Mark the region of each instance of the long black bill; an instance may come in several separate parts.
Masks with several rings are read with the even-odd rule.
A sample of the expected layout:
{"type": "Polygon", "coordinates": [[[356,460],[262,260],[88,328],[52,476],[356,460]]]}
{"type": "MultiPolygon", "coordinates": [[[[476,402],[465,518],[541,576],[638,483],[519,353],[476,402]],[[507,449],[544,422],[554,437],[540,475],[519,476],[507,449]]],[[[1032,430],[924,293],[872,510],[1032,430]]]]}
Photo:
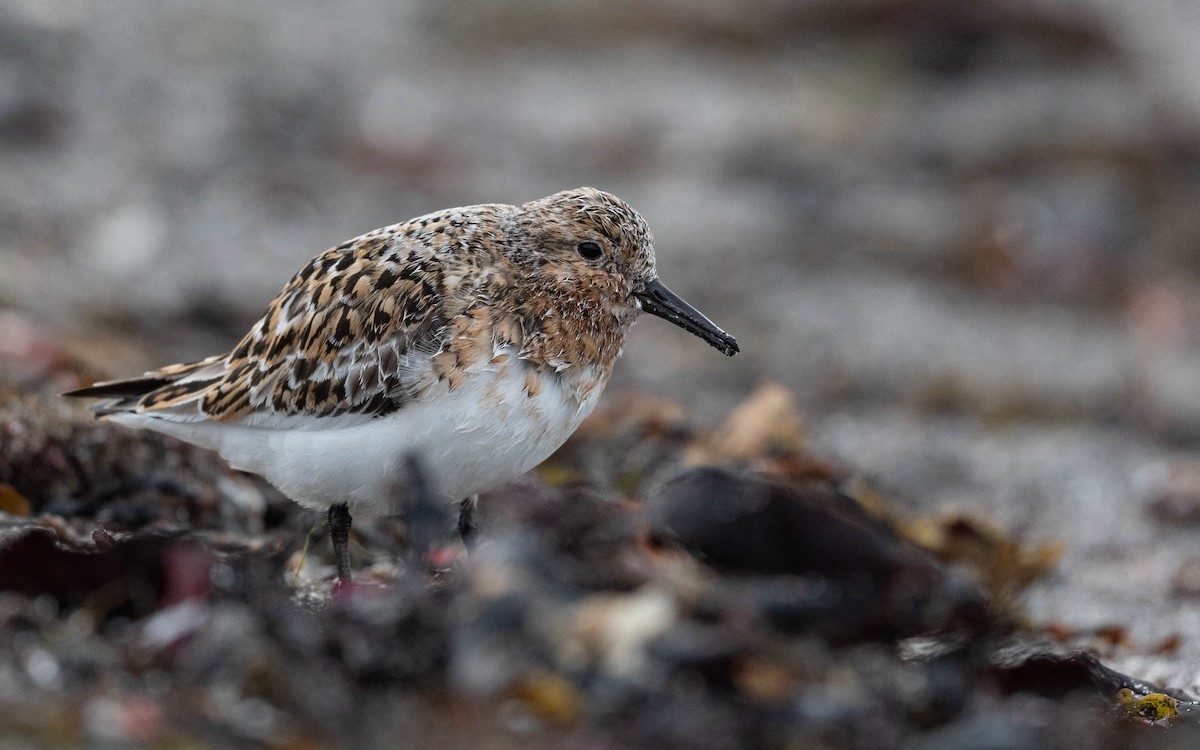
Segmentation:
{"type": "Polygon", "coordinates": [[[717,326],[705,316],[656,279],[645,285],[642,290],[635,292],[635,296],[640,300],[642,310],[662,318],[698,336],[728,356],[732,356],[740,351],[736,340],[717,326]]]}

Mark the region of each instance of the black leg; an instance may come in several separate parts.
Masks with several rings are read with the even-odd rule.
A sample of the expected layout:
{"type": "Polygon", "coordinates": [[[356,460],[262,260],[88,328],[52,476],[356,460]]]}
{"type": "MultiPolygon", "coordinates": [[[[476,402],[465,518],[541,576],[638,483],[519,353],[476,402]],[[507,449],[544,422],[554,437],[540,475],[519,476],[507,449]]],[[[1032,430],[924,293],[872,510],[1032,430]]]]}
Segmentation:
{"type": "Polygon", "coordinates": [[[328,524],[336,560],[338,580],[343,581],[350,581],[351,571],[349,552],[349,534],[352,520],[346,503],[332,505],[328,510],[328,524]]]}
{"type": "Polygon", "coordinates": [[[470,550],[477,535],[477,527],[474,516],[478,495],[460,501],[457,525],[457,530],[465,546],[470,550]]]}

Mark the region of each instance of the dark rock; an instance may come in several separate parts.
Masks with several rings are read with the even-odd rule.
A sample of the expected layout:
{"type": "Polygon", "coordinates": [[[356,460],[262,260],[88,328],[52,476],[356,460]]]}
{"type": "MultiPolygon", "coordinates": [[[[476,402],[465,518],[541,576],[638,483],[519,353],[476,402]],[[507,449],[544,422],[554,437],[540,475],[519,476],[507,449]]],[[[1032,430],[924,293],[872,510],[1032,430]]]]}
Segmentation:
{"type": "Polygon", "coordinates": [[[732,572],[803,576],[797,581],[757,579],[747,585],[762,610],[782,624],[820,627],[832,637],[856,638],[868,634],[912,634],[960,625],[983,626],[990,618],[982,595],[923,550],[905,541],[882,520],[873,516],[852,499],[821,483],[790,485],[752,473],[709,467],[691,470],[667,483],[648,505],[651,532],[657,539],[680,545],[714,567],[732,572]]]}

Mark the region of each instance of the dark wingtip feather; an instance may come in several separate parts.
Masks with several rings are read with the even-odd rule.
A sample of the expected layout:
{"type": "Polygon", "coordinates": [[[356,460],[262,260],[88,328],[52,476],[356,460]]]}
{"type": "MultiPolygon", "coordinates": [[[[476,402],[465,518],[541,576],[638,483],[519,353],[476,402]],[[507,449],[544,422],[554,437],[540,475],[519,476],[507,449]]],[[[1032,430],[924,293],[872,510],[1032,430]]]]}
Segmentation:
{"type": "Polygon", "coordinates": [[[169,384],[171,380],[155,377],[145,377],[122,380],[103,382],[65,392],[60,395],[66,397],[93,398],[113,398],[117,399],[140,396],[169,384]]]}

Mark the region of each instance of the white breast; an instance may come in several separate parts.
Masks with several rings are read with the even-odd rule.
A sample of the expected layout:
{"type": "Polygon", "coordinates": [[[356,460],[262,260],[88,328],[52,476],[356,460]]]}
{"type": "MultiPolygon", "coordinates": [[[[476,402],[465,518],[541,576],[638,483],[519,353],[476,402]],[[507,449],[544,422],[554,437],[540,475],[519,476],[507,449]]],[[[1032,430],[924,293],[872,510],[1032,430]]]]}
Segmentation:
{"type": "Polygon", "coordinates": [[[524,389],[524,364],[516,362],[501,372],[487,365],[469,373],[457,389],[407,404],[394,413],[374,419],[328,417],[312,420],[299,429],[271,428],[205,421],[191,422],[167,421],[143,414],[116,414],[111,419],[130,425],[160,431],[219,452],[234,468],[259,474],[292,499],[309,508],[323,510],[335,503],[348,502],[352,516],[392,515],[402,511],[405,487],[397,484],[411,455],[417,458],[432,491],[448,500],[457,500],[488,489],[530,470],[556,450],[593,409],[605,383],[599,382],[581,403],[562,375],[543,381],[539,394],[530,397],[524,389]]]}

